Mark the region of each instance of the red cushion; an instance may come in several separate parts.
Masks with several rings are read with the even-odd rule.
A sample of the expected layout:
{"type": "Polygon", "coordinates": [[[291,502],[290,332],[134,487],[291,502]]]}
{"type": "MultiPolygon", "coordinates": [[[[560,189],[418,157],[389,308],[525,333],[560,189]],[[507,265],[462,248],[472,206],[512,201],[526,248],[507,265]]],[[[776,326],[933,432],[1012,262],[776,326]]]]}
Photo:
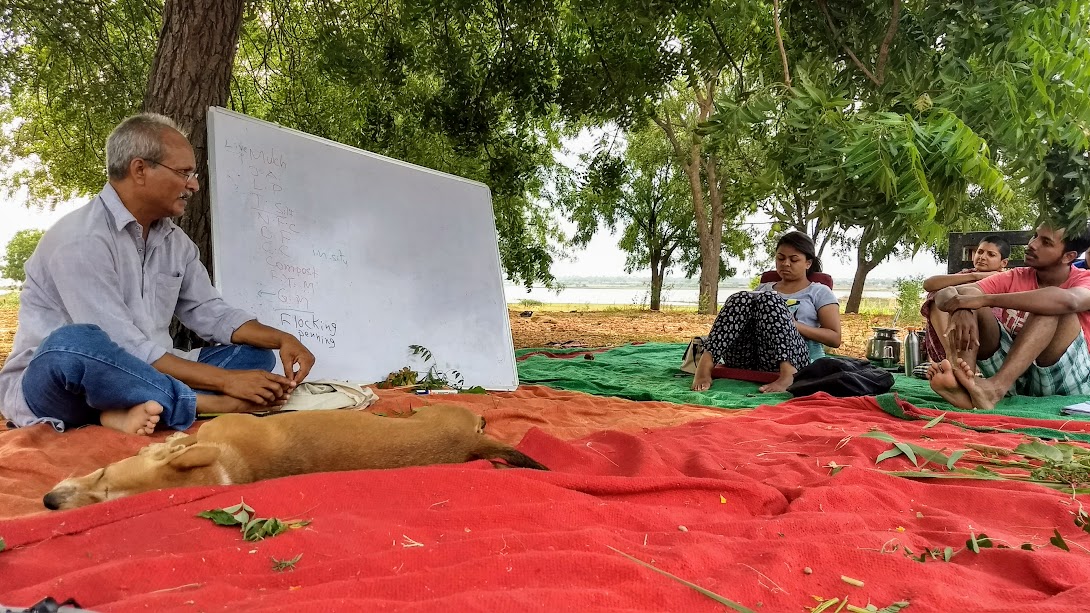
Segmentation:
{"type": "MultiPolygon", "coordinates": [[[[820,272],[812,273],[809,277],[812,282],[817,282],[825,285],[831,289],[833,289],[834,280],[828,273],[820,272]]],[[[760,283],[765,283],[776,282],[781,280],[780,276],[777,271],[771,270],[762,274],[760,278],[760,283]]]]}

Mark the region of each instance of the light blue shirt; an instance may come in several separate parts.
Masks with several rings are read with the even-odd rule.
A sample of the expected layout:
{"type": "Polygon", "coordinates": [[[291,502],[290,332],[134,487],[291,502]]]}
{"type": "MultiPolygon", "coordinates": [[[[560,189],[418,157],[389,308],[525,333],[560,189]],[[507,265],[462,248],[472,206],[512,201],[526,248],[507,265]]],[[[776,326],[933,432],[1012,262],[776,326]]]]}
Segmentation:
{"type": "Polygon", "coordinates": [[[94,200],[63,217],[46,232],[25,265],[26,280],[20,298],[18,325],[13,348],[0,373],[0,412],[19,427],[45,422],[64,427],[56,420],[34,416],[22,394],[22,376],[36,349],[53,330],[72,323],[95,324],[104,330],[120,347],[150,365],[169,351],[181,357],[193,357],[191,353],[175,350],[168,330],[173,316],[203,339],[227,344],[236,329],[256,317],[226,304],[212,284],[193,241],[168,218],[153,222],[145,244],[141,226],[121,201],[113,187],[108,183],[94,200]]]}
{"type": "MultiPolygon", "coordinates": [[[[781,294],[788,303],[788,309],[796,320],[804,324],[814,327],[821,327],[818,316],[818,312],[821,308],[830,304],[838,304],[838,300],[833,292],[824,284],[812,282],[808,286],[798,292],[791,294],[781,294]]],[[[824,346],[820,343],[809,339],[805,339],[807,344],[811,362],[825,356],[824,346]]],[[[762,283],[756,287],[754,291],[775,291],[773,283],[762,283]]]]}

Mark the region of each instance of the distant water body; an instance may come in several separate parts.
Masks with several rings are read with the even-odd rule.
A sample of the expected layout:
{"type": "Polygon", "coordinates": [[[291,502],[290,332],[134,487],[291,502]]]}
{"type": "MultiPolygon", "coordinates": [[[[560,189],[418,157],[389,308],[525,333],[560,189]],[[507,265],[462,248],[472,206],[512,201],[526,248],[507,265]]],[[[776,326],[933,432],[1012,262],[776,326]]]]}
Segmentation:
{"type": "MultiPolygon", "coordinates": [[[[637,305],[645,305],[650,303],[650,285],[617,286],[613,287],[572,287],[563,289],[558,293],[543,287],[533,287],[528,293],[524,287],[505,285],[504,290],[507,303],[515,303],[527,299],[549,304],[637,305]]],[[[663,289],[662,304],[678,306],[697,306],[699,290],[687,289],[663,289]]],[[[865,290],[862,295],[866,298],[892,298],[895,294],[890,290],[865,290]]],[[[718,297],[720,302],[729,295],[745,289],[734,287],[720,287],[718,297]]],[[[842,301],[847,298],[851,288],[836,288],[833,293],[842,301]]]]}

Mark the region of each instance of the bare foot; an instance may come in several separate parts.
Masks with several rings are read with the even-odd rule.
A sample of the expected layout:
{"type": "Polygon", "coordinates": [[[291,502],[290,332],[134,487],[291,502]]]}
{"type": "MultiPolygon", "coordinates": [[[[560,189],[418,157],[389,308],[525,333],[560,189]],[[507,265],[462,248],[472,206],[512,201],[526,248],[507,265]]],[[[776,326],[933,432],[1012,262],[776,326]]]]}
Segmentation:
{"type": "Polygon", "coordinates": [[[212,394],[197,394],[197,414],[227,413],[253,413],[277,411],[288,401],[287,397],[282,398],[269,405],[261,405],[224,395],[212,394]]]}
{"type": "Polygon", "coordinates": [[[770,393],[785,392],[793,383],[793,376],[782,376],[773,382],[772,382],[759,387],[758,391],[762,393],[770,393]]]}
{"type": "Polygon", "coordinates": [[[966,390],[955,376],[954,367],[947,358],[938,363],[932,363],[927,372],[927,377],[930,381],[931,388],[945,400],[955,407],[967,409],[975,408],[973,402],[966,390]]]}
{"type": "Polygon", "coordinates": [[[104,411],[100,413],[100,425],[126,433],[141,435],[149,435],[153,433],[159,421],[164,408],[158,402],[152,400],[126,409],[104,411]]]}
{"type": "Polygon", "coordinates": [[[712,383],[712,377],[710,372],[706,373],[703,373],[699,371],[694,375],[694,379],[692,384],[691,389],[695,391],[705,391],[709,389],[712,383]]]}
{"type": "Polygon", "coordinates": [[[970,398],[972,408],[988,410],[994,409],[997,404],[1005,395],[1008,390],[998,385],[991,379],[976,377],[974,371],[966,361],[958,357],[957,367],[953,368],[953,374],[956,379],[965,390],[970,398]]]}

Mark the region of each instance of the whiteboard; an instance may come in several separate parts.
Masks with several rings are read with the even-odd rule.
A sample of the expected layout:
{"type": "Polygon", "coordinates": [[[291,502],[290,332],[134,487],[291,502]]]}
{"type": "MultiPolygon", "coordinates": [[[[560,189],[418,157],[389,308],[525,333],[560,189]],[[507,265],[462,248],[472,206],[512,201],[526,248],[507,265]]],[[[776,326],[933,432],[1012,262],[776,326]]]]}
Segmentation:
{"type": "Polygon", "coordinates": [[[311,377],[367,382],[380,381],[406,365],[423,372],[433,363],[440,372],[459,371],[466,385],[496,390],[514,390],[518,383],[490,190],[480,183],[419,167],[213,106],[208,112],[209,183],[216,285],[228,303],[256,314],[260,322],[296,335],[317,357],[311,377]],[[429,364],[411,354],[410,345],[424,346],[435,359],[429,364]]]}

